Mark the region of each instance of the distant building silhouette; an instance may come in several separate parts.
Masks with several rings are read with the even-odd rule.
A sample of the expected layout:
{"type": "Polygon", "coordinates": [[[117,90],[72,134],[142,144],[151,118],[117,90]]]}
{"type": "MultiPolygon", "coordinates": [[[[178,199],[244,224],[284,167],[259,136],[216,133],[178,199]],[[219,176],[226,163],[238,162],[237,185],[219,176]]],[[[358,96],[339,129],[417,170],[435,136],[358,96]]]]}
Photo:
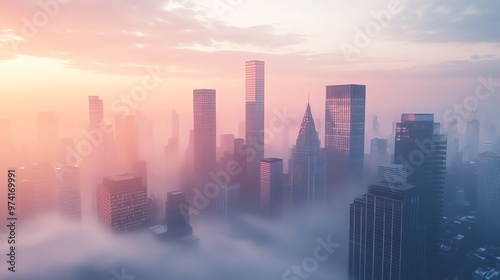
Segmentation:
{"type": "Polygon", "coordinates": [[[98,97],[100,96],[89,96],[88,98],[89,110],[89,127],[92,128],[99,128],[102,122],[103,122],[104,114],[103,100],[98,97]]]}
{"type": "Polygon", "coordinates": [[[372,124],[372,132],[374,136],[378,136],[380,133],[380,124],[378,118],[379,117],[375,115],[374,117],[373,115],[372,124]]]}
{"type": "Polygon", "coordinates": [[[458,131],[458,120],[454,119],[448,123],[447,128],[448,141],[447,146],[447,165],[453,170],[457,170],[458,166],[462,161],[459,143],[460,135],[458,131]]]}
{"type": "Polygon", "coordinates": [[[41,216],[42,215],[52,213],[57,213],[59,209],[59,200],[58,179],[56,175],[56,170],[52,167],[50,163],[41,163],[39,164],[33,164],[19,168],[17,178],[18,186],[16,198],[19,206],[17,209],[20,217],[24,220],[41,216]]]}
{"type": "Polygon", "coordinates": [[[218,215],[223,217],[230,218],[235,217],[239,214],[240,210],[240,183],[234,183],[227,186],[222,186],[220,192],[217,198],[217,209],[218,215]]]}
{"type": "Polygon", "coordinates": [[[478,160],[479,152],[479,142],[480,128],[480,124],[477,119],[467,121],[466,128],[466,135],[464,151],[464,161],[469,162],[475,162],[478,160]]]}
{"type": "Polygon", "coordinates": [[[217,159],[218,158],[219,159],[227,155],[232,156],[234,152],[234,141],[235,137],[234,134],[221,134],[220,137],[220,146],[217,159]]]}
{"type": "Polygon", "coordinates": [[[379,159],[382,160],[387,160],[388,155],[387,150],[387,139],[383,139],[375,138],[370,140],[370,155],[374,156],[379,159]]]}
{"type": "Polygon", "coordinates": [[[128,174],[115,175],[104,177],[103,184],[97,187],[97,207],[98,219],[101,225],[113,232],[132,231],[142,229],[146,224],[148,216],[147,212],[148,206],[147,187],[141,184],[141,178],[128,174]]]}
{"type": "Polygon", "coordinates": [[[362,178],[364,161],[365,118],[366,86],[349,84],[350,85],[335,85],[326,87],[325,130],[325,149],[327,157],[327,188],[331,190],[337,188],[350,181],[358,181],[362,178]]]}
{"type": "Polygon", "coordinates": [[[179,138],[180,124],[179,115],[177,111],[176,110],[172,110],[171,113],[171,137],[174,138],[179,138]]]}

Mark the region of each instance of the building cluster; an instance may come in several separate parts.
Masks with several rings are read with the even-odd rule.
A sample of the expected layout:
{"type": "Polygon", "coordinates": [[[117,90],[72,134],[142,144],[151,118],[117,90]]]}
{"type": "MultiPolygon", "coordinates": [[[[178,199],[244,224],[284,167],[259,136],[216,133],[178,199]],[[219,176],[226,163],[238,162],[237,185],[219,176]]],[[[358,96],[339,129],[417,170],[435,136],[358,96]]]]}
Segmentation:
{"type": "MultiPolygon", "coordinates": [[[[116,116],[113,122],[105,120],[103,100],[96,96],[89,96],[89,117],[84,140],[75,141],[70,137],[62,137],[59,120],[54,113],[41,113],[37,119],[37,145],[36,164],[26,164],[20,170],[20,214],[34,216],[55,210],[65,217],[81,221],[83,209],[93,213],[102,226],[114,233],[147,229],[161,240],[193,244],[199,243],[189,222],[194,214],[232,219],[243,213],[271,219],[279,218],[287,205],[296,209],[326,208],[335,196],[348,196],[353,187],[370,182],[366,193],[354,199],[349,211],[349,279],[500,279],[500,145],[495,146],[496,133],[483,133],[478,119],[466,120],[464,136],[460,134],[457,118],[448,122],[446,132],[431,114],[406,113],[394,124],[389,139],[382,138],[378,116],[373,116],[369,154],[365,154],[366,86],[353,84],[326,86],[324,121],[314,118],[312,108],[308,101],[288,162],[278,157],[265,157],[265,63],[261,61],[247,61],[245,67],[245,122],[241,125],[239,138],[232,134],[222,134],[217,147],[217,94],[215,89],[193,89],[193,125],[185,154],[179,153],[179,114],[172,110],[172,130],[164,151],[165,160],[174,162],[183,157],[183,163],[177,171],[179,191],[168,192],[164,207],[148,193],[149,177],[147,156],[151,151],[153,131],[150,121],[141,114],[116,116]]],[[[0,145],[2,156],[13,143],[8,128],[7,135],[0,145]]],[[[65,123],[66,134],[77,129],[76,124],[65,123]]],[[[495,131],[494,126],[486,122],[489,131],[495,131]]],[[[289,148],[287,139],[283,144],[285,149],[289,148]]],[[[28,162],[21,155],[20,162],[28,162]]]]}

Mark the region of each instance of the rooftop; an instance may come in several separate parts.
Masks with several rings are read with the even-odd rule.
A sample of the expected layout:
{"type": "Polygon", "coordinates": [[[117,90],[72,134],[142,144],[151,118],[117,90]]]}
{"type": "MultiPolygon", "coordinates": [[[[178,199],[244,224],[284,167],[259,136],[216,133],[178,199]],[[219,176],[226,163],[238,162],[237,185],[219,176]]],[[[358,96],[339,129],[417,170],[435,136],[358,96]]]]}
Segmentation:
{"type": "Polygon", "coordinates": [[[121,181],[128,180],[136,178],[137,177],[131,174],[119,174],[115,175],[111,175],[106,177],[111,181],[116,182],[121,181]]]}

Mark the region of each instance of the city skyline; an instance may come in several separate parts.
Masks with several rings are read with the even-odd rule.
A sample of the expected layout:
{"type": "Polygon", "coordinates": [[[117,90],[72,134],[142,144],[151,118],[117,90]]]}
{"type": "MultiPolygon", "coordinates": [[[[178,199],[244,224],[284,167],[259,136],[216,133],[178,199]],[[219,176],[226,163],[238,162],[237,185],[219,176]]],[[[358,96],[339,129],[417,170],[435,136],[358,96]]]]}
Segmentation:
{"type": "Polygon", "coordinates": [[[499,4],[496,0],[471,1],[427,0],[319,1],[168,0],[120,1],[74,0],[22,0],[0,2],[0,169],[5,187],[0,189],[0,253],[5,259],[0,265],[0,280],[118,280],[122,279],[251,280],[328,280],[492,280],[500,277],[500,70],[499,4]]]}

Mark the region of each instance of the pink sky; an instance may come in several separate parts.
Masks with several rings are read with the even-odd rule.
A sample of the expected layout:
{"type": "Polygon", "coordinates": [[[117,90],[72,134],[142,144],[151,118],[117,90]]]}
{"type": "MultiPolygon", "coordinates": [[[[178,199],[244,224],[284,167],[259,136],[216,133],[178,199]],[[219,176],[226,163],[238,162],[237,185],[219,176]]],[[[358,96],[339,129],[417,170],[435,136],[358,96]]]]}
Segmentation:
{"type": "MultiPolygon", "coordinates": [[[[373,23],[374,15],[386,12],[393,1],[370,1],[369,5],[360,0],[347,2],[317,0],[306,4],[301,1],[257,1],[193,0],[171,1],[93,0],[43,1],[20,0],[0,2],[0,87],[1,115],[30,114],[45,110],[56,110],[66,118],[85,118],[87,95],[101,95],[108,105],[124,94],[129,94],[147,73],[146,69],[157,65],[169,74],[162,84],[150,92],[139,108],[152,114],[168,114],[174,107],[189,120],[191,112],[192,88],[217,88],[219,116],[230,114],[236,117],[219,119],[232,129],[237,129],[237,120],[243,120],[244,92],[244,61],[257,59],[266,61],[266,108],[268,118],[274,109],[286,107],[300,118],[309,92],[314,116],[323,118],[325,86],[330,84],[355,83],[367,85],[367,124],[373,114],[379,114],[382,122],[396,120],[403,111],[436,113],[438,121],[445,110],[473,93],[480,75],[499,77],[499,38],[486,27],[497,24],[491,14],[497,2],[485,1],[480,5],[460,1],[451,6],[447,1],[402,1],[400,12],[391,15],[391,21],[374,36],[348,62],[339,46],[344,43],[355,46],[356,33],[373,23]],[[443,23],[445,19],[453,19],[452,23],[443,23]]],[[[479,109],[483,115],[494,110],[487,103],[479,109]]]]}

